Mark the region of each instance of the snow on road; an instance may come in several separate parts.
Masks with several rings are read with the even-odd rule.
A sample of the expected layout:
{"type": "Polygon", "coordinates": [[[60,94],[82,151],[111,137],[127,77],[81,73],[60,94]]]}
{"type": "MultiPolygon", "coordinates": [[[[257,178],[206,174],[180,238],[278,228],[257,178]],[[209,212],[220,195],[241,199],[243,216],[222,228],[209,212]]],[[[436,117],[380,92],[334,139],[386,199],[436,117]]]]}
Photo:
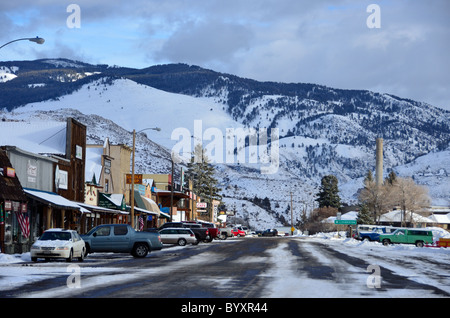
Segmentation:
{"type": "MultiPolygon", "coordinates": [[[[269,284],[263,293],[264,297],[290,298],[305,297],[447,297],[450,293],[450,248],[419,248],[409,245],[384,246],[377,242],[362,242],[351,239],[336,238],[331,235],[320,235],[312,237],[294,237],[289,240],[280,240],[278,247],[267,251],[268,257],[259,256],[249,259],[243,257],[237,261],[242,262],[255,261],[271,263],[270,269],[260,275],[268,279],[269,284]],[[387,274],[400,277],[402,281],[411,281],[415,284],[413,288],[394,286],[388,280],[387,274]],[[367,264],[380,268],[379,277],[379,285],[376,285],[376,272],[368,267],[367,264]],[[443,292],[436,294],[427,286],[433,286],[443,292]]],[[[16,290],[26,283],[35,282],[53,277],[69,277],[73,271],[69,264],[57,262],[39,263],[28,266],[30,261],[29,253],[12,255],[0,254],[0,290],[16,290]]],[[[108,275],[108,285],[138,278],[142,274],[139,270],[131,274],[124,274],[122,268],[85,266],[81,267],[83,278],[83,288],[89,288],[105,282],[101,275],[108,275]]],[[[24,296],[22,297],[70,297],[77,290],[64,287],[24,296]]],[[[168,271],[167,267],[144,269],[146,275],[158,275],[159,271],[168,271]]],[[[217,244],[230,244],[232,241],[213,241],[217,244]]],[[[197,256],[189,261],[194,263],[202,257],[197,256]]]]}

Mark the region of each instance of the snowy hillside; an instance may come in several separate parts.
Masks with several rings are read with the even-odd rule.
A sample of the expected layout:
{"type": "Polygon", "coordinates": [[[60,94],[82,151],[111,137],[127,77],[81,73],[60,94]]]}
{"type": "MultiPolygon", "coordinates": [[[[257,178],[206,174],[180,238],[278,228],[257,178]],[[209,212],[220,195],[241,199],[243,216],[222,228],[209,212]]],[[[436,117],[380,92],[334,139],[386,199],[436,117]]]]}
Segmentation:
{"type": "MultiPolygon", "coordinates": [[[[331,173],[338,177],[342,201],[350,204],[356,201],[356,193],[362,186],[362,180],[367,171],[375,169],[375,139],[382,133],[384,140],[384,171],[386,175],[393,170],[401,176],[413,176],[417,183],[428,186],[434,204],[450,204],[448,189],[450,168],[449,163],[450,113],[425,104],[391,96],[362,91],[341,91],[311,84],[260,83],[183,65],[154,67],[128,74],[128,70],[99,67],[86,68],[85,64],[77,63],[69,74],[86,74],[75,81],[78,86],[67,94],[17,107],[13,111],[0,113],[2,119],[51,120],[63,121],[70,115],[88,126],[88,142],[102,143],[107,136],[111,142],[131,145],[133,128],[138,132],[147,128],[160,127],[162,131],[147,130],[137,135],[137,172],[150,173],[170,173],[170,150],[181,141],[193,146],[194,141],[202,140],[205,147],[217,144],[225,146],[227,128],[277,128],[279,132],[279,168],[275,174],[261,174],[261,163],[250,163],[247,151],[245,163],[231,162],[217,165],[218,175],[227,207],[235,206],[239,217],[267,228],[267,223],[278,223],[282,216],[289,218],[290,193],[293,193],[295,215],[302,209],[312,210],[321,177],[331,173]],[[266,197],[271,201],[269,212],[264,214],[255,202],[266,197]],[[209,137],[209,132],[219,132],[220,141],[209,137]],[[105,74],[114,71],[124,75],[119,77],[105,74]],[[180,131],[189,133],[183,137],[180,131]],[[179,73],[169,73],[177,69],[179,73]]],[[[46,80],[33,78],[36,82],[27,81],[27,92],[41,92],[47,88],[33,85],[46,80]]],[[[57,62],[46,61],[40,63],[52,67],[59,67],[57,62]]],[[[57,85],[74,85],[74,81],[61,83],[57,85]]],[[[21,79],[21,73],[15,68],[15,74],[21,79]]],[[[0,108],[8,109],[8,105],[1,104],[0,108]]],[[[61,68],[51,72],[63,72],[61,68]]],[[[223,149],[232,152],[236,149],[223,149]]]]}
{"type": "Polygon", "coordinates": [[[171,133],[177,128],[184,127],[194,133],[194,120],[202,120],[203,128],[216,127],[223,130],[228,127],[233,127],[237,125],[223,110],[221,106],[204,99],[200,99],[179,94],[168,93],[148,86],[138,84],[130,80],[120,79],[109,82],[104,78],[85,85],[79,90],[70,95],[67,95],[55,100],[29,104],[23,107],[18,108],[13,112],[27,112],[37,110],[52,111],[60,109],[75,109],[86,115],[99,115],[112,121],[131,133],[134,128],[137,132],[146,128],[158,127],[162,129],[161,132],[147,131],[146,133],[152,141],[171,149],[176,142],[171,140],[171,133]]]}
{"type": "MultiPolygon", "coordinates": [[[[107,136],[112,143],[124,143],[131,146],[133,123],[137,131],[151,127],[162,127],[160,132],[149,130],[137,135],[136,146],[136,173],[170,173],[170,150],[178,140],[171,140],[172,131],[182,126],[194,132],[193,120],[203,120],[203,131],[210,127],[216,127],[225,132],[226,128],[242,127],[223,112],[221,107],[206,99],[199,99],[183,95],[168,93],[126,80],[118,80],[109,86],[99,80],[70,95],[61,98],[57,101],[49,101],[31,104],[17,109],[13,112],[0,114],[2,118],[29,121],[64,121],[70,115],[87,126],[88,143],[102,143],[107,136]],[[136,108],[140,115],[135,117],[136,108]],[[180,117],[175,114],[185,114],[180,117]]],[[[257,165],[231,165],[218,165],[219,177],[225,195],[240,198],[266,197],[275,198],[284,195],[285,187],[296,177],[281,168],[279,173],[273,176],[262,177],[257,165]]],[[[239,205],[237,218],[243,218],[258,228],[271,227],[270,224],[281,225],[274,216],[264,215],[263,210],[247,201],[239,205]]],[[[235,202],[234,198],[223,200],[230,206],[235,202]]],[[[204,141],[205,146],[210,141],[204,141]]]]}
{"type": "Polygon", "coordinates": [[[17,77],[14,73],[17,69],[16,67],[9,68],[5,66],[1,66],[0,69],[0,83],[9,81],[17,77]]]}

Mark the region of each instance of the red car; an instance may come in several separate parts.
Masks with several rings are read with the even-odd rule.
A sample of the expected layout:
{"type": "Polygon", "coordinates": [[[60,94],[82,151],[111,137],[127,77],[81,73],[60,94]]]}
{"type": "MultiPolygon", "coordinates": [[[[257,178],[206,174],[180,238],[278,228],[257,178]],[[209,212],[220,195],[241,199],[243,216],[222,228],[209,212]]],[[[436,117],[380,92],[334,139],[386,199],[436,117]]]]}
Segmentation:
{"type": "Polygon", "coordinates": [[[235,228],[232,229],[231,232],[233,235],[234,236],[245,236],[245,231],[242,230],[235,227],[235,228]]]}

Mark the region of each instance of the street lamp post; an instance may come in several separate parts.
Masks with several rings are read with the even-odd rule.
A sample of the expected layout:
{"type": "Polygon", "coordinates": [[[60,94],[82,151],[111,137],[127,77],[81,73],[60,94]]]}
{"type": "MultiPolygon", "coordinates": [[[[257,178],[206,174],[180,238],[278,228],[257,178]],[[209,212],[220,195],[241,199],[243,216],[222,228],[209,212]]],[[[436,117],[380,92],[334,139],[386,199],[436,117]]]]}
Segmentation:
{"type": "Polygon", "coordinates": [[[134,219],[134,188],[135,168],[135,144],[136,134],[142,132],[146,130],[150,130],[161,131],[161,128],[155,127],[157,128],[146,128],[141,130],[137,132],[133,128],[133,139],[132,156],[133,154],[132,161],[132,174],[131,179],[132,177],[131,184],[131,195],[130,201],[131,210],[130,208],[131,222],[131,226],[133,229],[135,224],[134,219]]]}
{"type": "Polygon", "coordinates": [[[18,39],[8,42],[1,46],[0,45],[0,49],[7,45],[12,43],[15,42],[19,41],[26,40],[37,43],[38,44],[42,44],[46,41],[44,39],[39,37],[34,37],[36,38],[22,38],[18,39]]]}

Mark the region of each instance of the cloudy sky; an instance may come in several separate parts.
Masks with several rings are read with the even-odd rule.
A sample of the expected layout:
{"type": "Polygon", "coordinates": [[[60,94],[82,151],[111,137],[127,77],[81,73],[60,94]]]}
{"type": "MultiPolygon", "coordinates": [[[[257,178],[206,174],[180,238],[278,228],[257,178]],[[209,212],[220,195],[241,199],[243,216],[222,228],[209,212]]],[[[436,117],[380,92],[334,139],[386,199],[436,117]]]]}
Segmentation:
{"type": "Polygon", "coordinates": [[[337,88],[352,89],[366,89],[426,102],[450,110],[450,0],[371,0],[367,1],[327,0],[69,0],[15,0],[0,2],[0,44],[19,38],[39,36],[45,38],[45,44],[39,45],[26,41],[16,42],[0,49],[0,60],[31,60],[39,58],[69,58],[95,64],[106,64],[142,68],[157,64],[182,62],[261,81],[271,81],[315,83],[337,88]],[[378,9],[372,9],[371,4],[376,4],[378,9]]]}

